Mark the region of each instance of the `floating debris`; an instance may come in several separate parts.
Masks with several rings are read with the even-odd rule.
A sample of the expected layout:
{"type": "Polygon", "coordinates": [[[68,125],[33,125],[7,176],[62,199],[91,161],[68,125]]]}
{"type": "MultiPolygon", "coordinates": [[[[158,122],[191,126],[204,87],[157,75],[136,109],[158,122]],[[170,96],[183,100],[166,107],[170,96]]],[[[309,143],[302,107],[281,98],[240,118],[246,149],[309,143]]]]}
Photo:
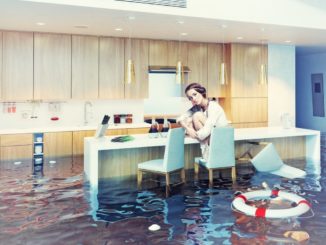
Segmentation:
{"type": "Polygon", "coordinates": [[[156,231],[161,229],[161,227],[159,225],[155,224],[152,225],[147,228],[151,231],[156,231]]]}

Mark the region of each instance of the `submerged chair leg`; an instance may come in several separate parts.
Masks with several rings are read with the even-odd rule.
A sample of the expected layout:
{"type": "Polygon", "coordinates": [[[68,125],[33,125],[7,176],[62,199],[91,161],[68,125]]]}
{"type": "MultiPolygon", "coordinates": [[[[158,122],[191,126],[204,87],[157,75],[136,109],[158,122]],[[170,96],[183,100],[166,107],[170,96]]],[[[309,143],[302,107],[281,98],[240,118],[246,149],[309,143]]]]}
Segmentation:
{"type": "Polygon", "coordinates": [[[195,181],[198,181],[199,169],[199,164],[195,163],[194,164],[194,177],[195,181]]]}
{"type": "Polygon", "coordinates": [[[235,183],[236,179],[236,168],[234,167],[233,166],[231,171],[232,179],[233,183],[235,183]]]}
{"type": "Polygon", "coordinates": [[[169,190],[170,188],[170,177],[169,173],[166,173],[166,185],[169,190]]]}
{"type": "Polygon", "coordinates": [[[140,170],[138,170],[137,175],[137,186],[139,190],[141,188],[142,178],[142,171],[140,170]]]}
{"type": "Polygon", "coordinates": [[[213,169],[208,169],[209,175],[209,186],[210,188],[213,187],[213,169]]]}
{"type": "Polygon", "coordinates": [[[185,170],[186,169],[181,169],[181,179],[182,183],[186,183],[185,170]]]}
{"type": "Polygon", "coordinates": [[[170,196],[169,195],[170,189],[170,177],[169,173],[166,173],[166,197],[170,196]]]}

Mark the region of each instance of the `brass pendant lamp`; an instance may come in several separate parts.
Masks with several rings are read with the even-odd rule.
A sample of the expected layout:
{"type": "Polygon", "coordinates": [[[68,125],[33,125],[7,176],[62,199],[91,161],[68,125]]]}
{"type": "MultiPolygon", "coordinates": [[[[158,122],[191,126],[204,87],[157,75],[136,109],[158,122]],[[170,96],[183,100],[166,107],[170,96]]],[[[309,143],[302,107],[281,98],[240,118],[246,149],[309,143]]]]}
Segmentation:
{"type": "Polygon", "coordinates": [[[128,40],[129,50],[129,57],[126,63],[125,68],[125,84],[131,84],[136,82],[135,79],[135,70],[134,63],[131,57],[132,57],[131,52],[132,52],[132,48],[131,41],[132,43],[131,36],[131,20],[132,22],[135,18],[132,16],[130,16],[128,17],[129,21],[129,36],[128,40]]]}
{"type": "MultiPolygon", "coordinates": [[[[183,84],[185,83],[184,70],[184,69],[181,57],[181,37],[187,35],[187,33],[181,33],[179,34],[178,51],[178,60],[176,66],[176,76],[175,78],[176,84],[183,84]]],[[[184,24],[184,21],[178,21],[177,23],[181,25],[184,24]]]]}
{"type": "Polygon", "coordinates": [[[220,85],[227,85],[227,73],[225,59],[225,51],[224,34],[224,30],[227,26],[226,25],[222,25],[223,33],[222,32],[223,37],[222,44],[222,61],[220,65],[219,74],[219,81],[220,85]]]}
{"type": "Polygon", "coordinates": [[[259,80],[259,84],[262,85],[266,85],[268,82],[267,68],[266,59],[267,58],[265,52],[266,54],[266,48],[264,44],[267,41],[265,40],[261,40],[260,57],[261,65],[260,63],[259,80]]]}
{"type": "Polygon", "coordinates": [[[176,83],[179,84],[183,84],[184,82],[184,72],[182,63],[179,59],[177,62],[176,69],[176,83]]]}

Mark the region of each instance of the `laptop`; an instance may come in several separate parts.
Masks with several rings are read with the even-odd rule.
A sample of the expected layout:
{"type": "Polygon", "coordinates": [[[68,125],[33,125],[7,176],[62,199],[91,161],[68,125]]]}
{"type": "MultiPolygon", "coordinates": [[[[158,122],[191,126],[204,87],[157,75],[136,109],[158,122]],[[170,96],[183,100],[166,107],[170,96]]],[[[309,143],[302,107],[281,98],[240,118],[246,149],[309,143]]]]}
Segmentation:
{"type": "Polygon", "coordinates": [[[96,138],[100,138],[104,136],[109,124],[108,124],[110,117],[111,116],[105,115],[104,116],[102,122],[98,127],[96,131],[95,136],[96,138]]]}

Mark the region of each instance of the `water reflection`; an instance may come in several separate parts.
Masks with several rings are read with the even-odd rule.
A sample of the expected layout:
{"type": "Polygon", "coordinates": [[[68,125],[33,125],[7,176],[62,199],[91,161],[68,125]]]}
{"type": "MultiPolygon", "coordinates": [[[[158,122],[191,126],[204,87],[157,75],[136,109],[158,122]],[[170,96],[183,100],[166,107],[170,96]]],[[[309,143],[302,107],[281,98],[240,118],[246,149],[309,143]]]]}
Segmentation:
{"type": "MultiPolygon", "coordinates": [[[[254,172],[251,166],[239,166],[237,183],[233,185],[230,178],[219,179],[214,182],[214,188],[208,188],[208,182],[205,178],[198,182],[189,181],[186,185],[181,185],[173,188],[170,197],[165,198],[165,187],[147,186],[141,191],[136,190],[136,179],[118,179],[100,180],[97,190],[91,190],[89,186],[83,179],[83,159],[58,159],[56,164],[51,164],[45,161],[43,165],[37,166],[33,165],[32,161],[17,165],[7,162],[0,162],[0,242],[6,244],[122,244],[128,243],[139,244],[287,244],[295,243],[293,239],[284,237],[284,232],[291,230],[301,230],[310,233],[310,244],[319,244],[325,236],[326,222],[325,173],[324,162],[321,166],[319,175],[315,168],[309,169],[310,165],[300,161],[295,162],[300,167],[305,167],[308,174],[305,179],[290,180],[273,175],[254,172]],[[246,191],[254,189],[260,189],[263,181],[267,182],[269,186],[278,185],[283,188],[303,196],[312,203],[315,215],[311,214],[300,218],[282,219],[256,219],[233,211],[230,206],[235,190],[246,191]],[[154,224],[160,225],[159,231],[151,231],[147,228],[154,224]]],[[[193,173],[189,172],[187,178],[191,181],[193,173]]]]}

